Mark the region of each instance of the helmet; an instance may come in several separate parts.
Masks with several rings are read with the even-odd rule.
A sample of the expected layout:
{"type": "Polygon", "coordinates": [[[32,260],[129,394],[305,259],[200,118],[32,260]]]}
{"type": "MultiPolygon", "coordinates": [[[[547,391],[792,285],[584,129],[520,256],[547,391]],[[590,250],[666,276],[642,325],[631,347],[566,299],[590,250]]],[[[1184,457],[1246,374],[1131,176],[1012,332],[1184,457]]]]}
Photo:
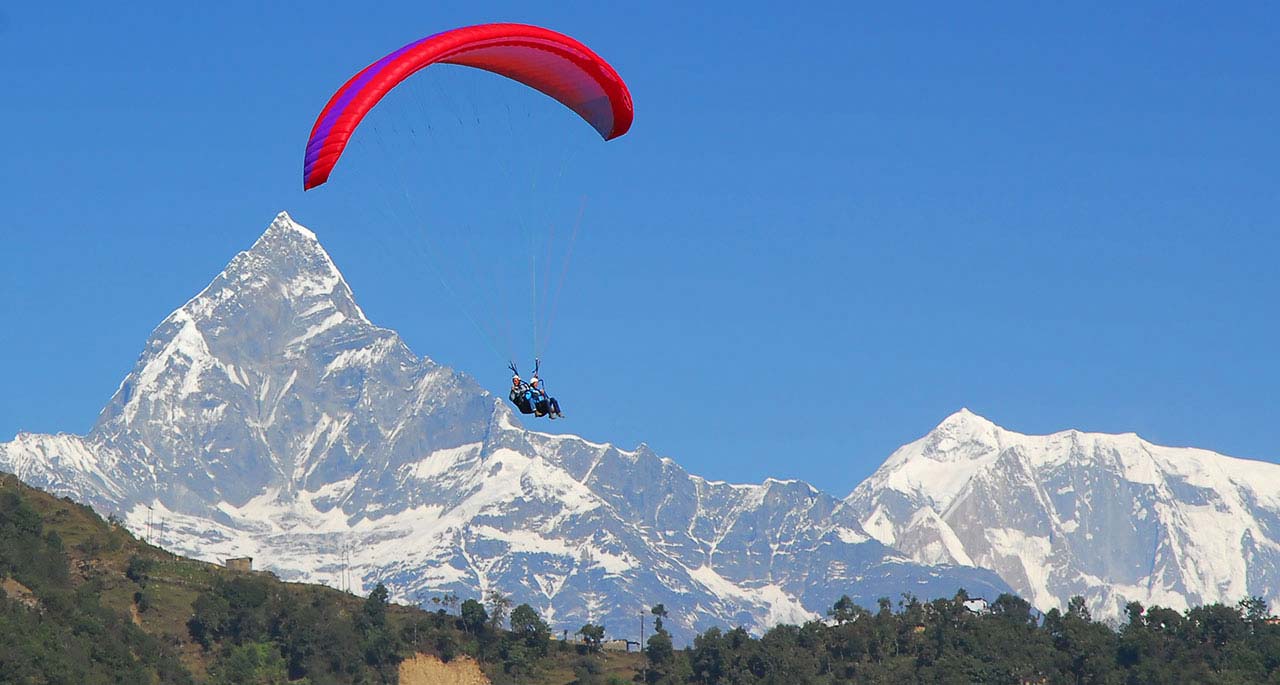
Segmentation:
{"type": "Polygon", "coordinates": [[[517,375],[513,375],[512,380],[513,384],[517,384],[521,382],[521,378],[517,375]]]}
{"type": "Polygon", "coordinates": [[[530,379],[530,385],[536,387],[541,381],[542,380],[535,376],[530,379]]]}

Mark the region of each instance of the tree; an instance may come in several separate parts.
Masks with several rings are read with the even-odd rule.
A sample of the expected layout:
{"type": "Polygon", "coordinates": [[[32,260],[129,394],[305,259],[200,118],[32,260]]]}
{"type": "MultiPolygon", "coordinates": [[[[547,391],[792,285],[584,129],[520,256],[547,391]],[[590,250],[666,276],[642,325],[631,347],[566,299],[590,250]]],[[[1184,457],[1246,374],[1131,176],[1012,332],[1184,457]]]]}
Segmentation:
{"type": "Polygon", "coordinates": [[[386,626],[386,613],[389,602],[389,590],[380,582],[366,599],[363,608],[363,615],[370,625],[381,626],[386,626]]]}
{"type": "Polygon", "coordinates": [[[591,651],[597,651],[600,647],[604,639],[605,629],[603,625],[596,625],[588,623],[583,625],[576,633],[581,636],[591,651]]]}
{"type": "Polygon", "coordinates": [[[511,612],[510,627],[512,634],[525,642],[530,647],[538,650],[540,654],[545,654],[550,638],[550,628],[539,616],[537,612],[529,604],[521,604],[511,612]]]}
{"type": "Polygon", "coordinates": [[[675,654],[671,638],[665,629],[654,633],[647,641],[645,652],[647,667],[647,683],[669,683],[674,670],[675,654]]]}
{"type": "Polygon", "coordinates": [[[1240,611],[1243,615],[1245,620],[1254,630],[1269,619],[1273,618],[1269,610],[1268,604],[1264,598],[1259,596],[1254,596],[1241,600],[1238,604],[1240,611]]]}
{"type": "Polygon", "coordinates": [[[1070,598],[1068,604],[1067,616],[1077,618],[1086,622],[1091,621],[1091,614],[1086,605],[1083,597],[1078,595],[1070,598]]]}
{"type": "Polygon", "coordinates": [[[400,647],[398,638],[387,622],[387,611],[389,603],[389,592],[383,584],[379,583],[365,601],[357,626],[361,635],[360,646],[366,664],[380,673],[384,679],[393,675],[401,659],[399,655],[400,647]]]}
{"type": "Polygon", "coordinates": [[[468,633],[479,634],[485,625],[488,619],[488,615],[483,605],[478,601],[474,599],[466,599],[461,606],[461,616],[464,628],[468,633]]]}
{"type": "Polygon", "coordinates": [[[145,586],[148,575],[152,570],[154,566],[154,560],[140,556],[135,554],[130,557],[126,570],[126,577],[138,584],[145,586]]]}
{"type": "Polygon", "coordinates": [[[511,631],[503,643],[501,651],[504,672],[526,678],[531,678],[536,670],[536,660],[548,654],[550,643],[550,628],[529,604],[520,604],[511,613],[510,625],[511,631]]]}
{"type": "Polygon", "coordinates": [[[250,643],[234,647],[212,667],[210,682],[214,685],[288,685],[289,679],[285,662],[276,648],[268,643],[250,643]]]}
{"type": "Polygon", "coordinates": [[[459,596],[453,592],[449,592],[441,597],[441,603],[447,608],[451,610],[451,613],[457,613],[459,605],[459,596]]]}
{"type": "Polygon", "coordinates": [[[667,617],[668,613],[663,604],[659,603],[651,608],[651,613],[654,617],[654,634],[648,639],[644,648],[646,659],[646,682],[653,684],[675,682],[675,653],[669,633],[663,625],[663,619],[667,617]]]}
{"type": "Polygon", "coordinates": [[[232,607],[225,597],[219,593],[211,591],[200,594],[193,604],[194,614],[188,621],[188,630],[193,639],[200,644],[207,650],[212,647],[213,643],[222,639],[231,621],[232,607]]]}
{"type": "Polygon", "coordinates": [[[814,644],[805,644],[810,636],[796,626],[783,624],[774,627],[767,631],[757,643],[759,652],[760,669],[777,680],[785,678],[792,682],[806,683],[816,681],[821,668],[814,644]]]}
{"type": "Polygon", "coordinates": [[[1103,683],[1109,680],[1107,675],[1114,667],[1118,650],[1116,635],[1104,625],[1092,622],[1090,613],[1085,604],[1083,597],[1076,596],[1069,599],[1067,612],[1061,615],[1055,608],[1046,615],[1045,626],[1055,645],[1059,667],[1077,683],[1103,683]]]}
{"type": "Polygon", "coordinates": [[[853,620],[861,609],[852,600],[848,595],[842,595],[827,613],[838,624],[843,624],[853,620]]]}
{"type": "Polygon", "coordinates": [[[1002,593],[990,606],[991,615],[1011,624],[1025,625],[1031,628],[1039,624],[1030,604],[1025,600],[1012,594],[1002,593]]]}
{"type": "Polygon", "coordinates": [[[496,631],[501,629],[506,619],[507,613],[512,604],[510,598],[504,595],[500,591],[494,590],[490,590],[485,597],[485,603],[487,606],[489,617],[488,621],[491,629],[496,631]]]}
{"type": "Polygon", "coordinates": [[[725,640],[720,629],[715,626],[696,636],[689,657],[693,677],[697,683],[714,684],[724,682],[727,664],[725,640]]]}
{"type": "Polygon", "coordinates": [[[660,603],[651,608],[651,612],[655,617],[654,628],[656,632],[665,632],[663,626],[663,619],[669,615],[663,604],[660,603]]]}

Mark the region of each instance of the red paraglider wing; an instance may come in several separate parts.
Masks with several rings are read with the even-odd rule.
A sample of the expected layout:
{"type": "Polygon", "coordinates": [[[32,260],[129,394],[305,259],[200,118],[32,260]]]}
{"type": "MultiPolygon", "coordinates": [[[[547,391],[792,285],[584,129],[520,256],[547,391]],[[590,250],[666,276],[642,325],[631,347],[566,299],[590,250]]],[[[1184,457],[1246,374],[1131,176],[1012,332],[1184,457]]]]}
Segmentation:
{"type": "Polygon", "coordinates": [[[304,190],[324,184],[359,122],[387,93],[412,74],[432,64],[447,63],[483,69],[515,80],[558,100],[593,126],[607,141],[625,134],[633,122],[633,108],[629,90],[613,68],[586,46],[565,35],[535,26],[516,24],[487,24],[451,30],[419,40],[387,55],[355,75],[334,94],[317,119],[307,145],[304,166],[304,190]]]}

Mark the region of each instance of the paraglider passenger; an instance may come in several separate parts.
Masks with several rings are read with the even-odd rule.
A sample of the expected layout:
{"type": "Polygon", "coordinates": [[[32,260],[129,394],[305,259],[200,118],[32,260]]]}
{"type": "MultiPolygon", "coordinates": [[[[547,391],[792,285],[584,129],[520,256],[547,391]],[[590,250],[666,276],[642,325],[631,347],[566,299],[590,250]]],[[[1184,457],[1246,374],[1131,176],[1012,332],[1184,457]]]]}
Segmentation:
{"type": "Polygon", "coordinates": [[[535,412],[537,416],[548,416],[552,419],[563,418],[558,402],[555,398],[548,395],[541,386],[541,379],[534,375],[530,380],[529,385],[534,394],[534,402],[535,412]]]}

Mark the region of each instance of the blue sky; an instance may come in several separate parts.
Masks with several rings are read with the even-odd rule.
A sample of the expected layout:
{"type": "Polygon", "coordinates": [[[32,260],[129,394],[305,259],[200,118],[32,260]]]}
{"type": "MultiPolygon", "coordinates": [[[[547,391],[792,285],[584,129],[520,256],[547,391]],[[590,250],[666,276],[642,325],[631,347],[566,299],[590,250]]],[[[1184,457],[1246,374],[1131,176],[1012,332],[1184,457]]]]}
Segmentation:
{"type": "MultiPolygon", "coordinates": [[[[504,204],[491,206],[484,193],[502,142],[439,148],[440,163],[410,185],[439,225],[513,231],[499,210],[508,206],[567,226],[584,214],[545,367],[571,421],[549,426],[628,446],[643,441],[706,477],[743,481],[795,476],[842,495],[894,450],[963,405],[1013,430],[1134,431],[1158,443],[1200,446],[1240,456],[1280,461],[1280,214],[1280,79],[1280,10],[1261,2],[1195,7],[1154,3],[924,5],[616,3],[382,2],[312,3],[26,3],[0,9],[0,126],[10,133],[0,165],[0,378],[0,431],[87,431],[157,323],[203,286],[283,208],[319,234],[374,322],[400,331],[414,350],[467,372],[495,391],[507,385],[504,365],[416,256],[439,244],[402,245],[360,191],[378,154],[339,167],[328,187],[303,195],[299,173],[305,136],[328,95],[356,70],[404,43],[444,28],[501,19],[537,23],[580,37],[615,65],[634,93],[637,120],[630,134],[606,145],[567,112],[558,118],[533,97],[517,100],[517,111],[535,113],[520,160],[569,156],[570,174],[519,167],[517,179],[558,179],[552,202],[498,180],[504,204]]],[[[439,81],[482,107],[524,95],[484,75],[450,74],[439,81]]],[[[523,258],[517,245],[446,262],[461,274],[500,270],[523,258]]]]}

